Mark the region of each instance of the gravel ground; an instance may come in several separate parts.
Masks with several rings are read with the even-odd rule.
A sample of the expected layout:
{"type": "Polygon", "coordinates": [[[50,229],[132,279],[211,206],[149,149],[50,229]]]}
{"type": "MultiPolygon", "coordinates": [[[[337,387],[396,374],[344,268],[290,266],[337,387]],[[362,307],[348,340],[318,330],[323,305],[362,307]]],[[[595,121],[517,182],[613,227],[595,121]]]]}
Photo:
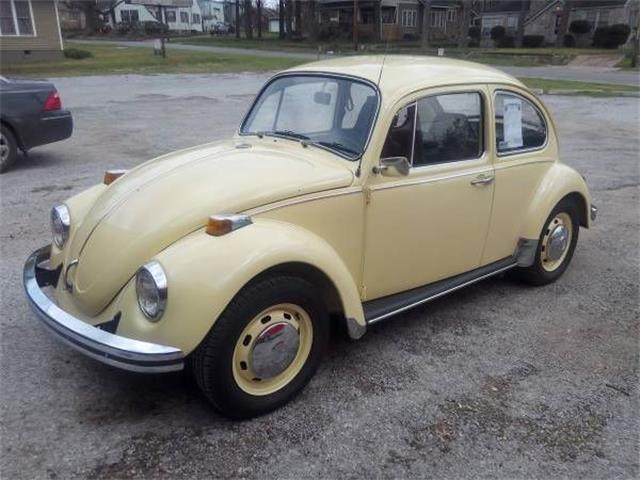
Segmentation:
{"type": "Polygon", "coordinates": [[[253,75],[164,75],[56,79],[64,103],[73,110],[76,128],[71,140],[35,150],[10,173],[0,177],[1,413],[1,477],[5,479],[171,477],[309,478],[406,477],[464,478],[477,476],[510,478],[539,477],[638,478],[639,472],[638,404],[639,286],[639,141],[640,99],[625,98],[544,97],[558,124],[564,160],[586,175],[601,213],[593,230],[583,232],[572,265],[560,281],[545,288],[527,288],[500,278],[486,281],[374,327],[359,343],[336,338],[318,374],[298,399],[272,414],[251,421],[231,422],[214,413],[185,374],[142,376],[105,367],[54,341],[37,323],[26,304],[20,283],[22,263],[30,252],[49,241],[49,207],[98,181],[105,167],[130,167],[158,154],[231,134],[256,90],[266,77],[253,75]]]}

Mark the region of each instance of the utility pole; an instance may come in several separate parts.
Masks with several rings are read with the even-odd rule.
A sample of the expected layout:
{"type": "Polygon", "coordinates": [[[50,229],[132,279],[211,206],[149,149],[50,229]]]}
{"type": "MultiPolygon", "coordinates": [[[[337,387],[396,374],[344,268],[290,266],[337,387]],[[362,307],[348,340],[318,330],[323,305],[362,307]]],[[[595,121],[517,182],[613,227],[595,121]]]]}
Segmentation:
{"type": "Polygon", "coordinates": [[[353,38],[354,50],[357,51],[358,49],[358,0],[354,0],[353,3],[353,38]]]}
{"type": "Polygon", "coordinates": [[[257,16],[257,20],[258,38],[262,38],[262,0],[256,0],[257,16]]]}
{"type": "Polygon", "coordinates": [[[422,48],[425,49],[429,47],[429,33],[430,27],[431,5],[431,0],[423,0],[422,4],[423,4],[422,30],[422,39],[421,37],[422,48]]]}

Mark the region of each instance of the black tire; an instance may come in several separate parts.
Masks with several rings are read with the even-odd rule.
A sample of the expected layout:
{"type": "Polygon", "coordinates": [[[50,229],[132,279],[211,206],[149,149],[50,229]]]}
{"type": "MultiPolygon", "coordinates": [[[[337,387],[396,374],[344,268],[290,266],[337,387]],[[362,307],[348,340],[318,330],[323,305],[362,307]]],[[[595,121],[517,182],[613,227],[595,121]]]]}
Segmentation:
{"type": "Polygon", "coordinates": [[[568,199],[564,199],[554,208],[546,220],[544,224],[538,240],[538,245],[533,265],[529,267],[524,267],[516,268],[513,272],[515,277],[519,280],[530,285],[537,286],[543,286],[555,282],[564,273],[572,259],[577,244],[579,233],[578,210],[574,202],[568,199]],[[566,213],[570,217],[572,225],[572,235],[567,253],[562,262],[555,270],[549,271],[543,268],[543,240],[546,234],[546,229],[549,224],[557,215],[562,213],[566,213]]]}
{"type": "Polygon", "coordinates": [[[16,160],[17,156],[17,141],[11,130],[4,125],[0,125],[0,174],[4,173],[9,170],[16,160]]]}
{"type": "Polygon", "coordinates": [[[329,340],[330,327],[327,310],[316,294],[317,289],[310,283],[301,278],[288,276],[274,276],[250,284],[237,294],[216,322],[211,330],[193,354],[191,364],[195,378],[201,390],[219,412],[228,417],[236,419],[251,418],[271,411],[290,401],[310,380],[318,367],[329,340]],[[296,376],[279,390],[267,395],[252,395],[240,388],[233,375],[233,355],[236,344],[246,326],[261,312],[270,307],[282,303],[290,303],[298,305],[307,312],[311,320],[313,336],[311,348],[306,361],[296,376]]]}

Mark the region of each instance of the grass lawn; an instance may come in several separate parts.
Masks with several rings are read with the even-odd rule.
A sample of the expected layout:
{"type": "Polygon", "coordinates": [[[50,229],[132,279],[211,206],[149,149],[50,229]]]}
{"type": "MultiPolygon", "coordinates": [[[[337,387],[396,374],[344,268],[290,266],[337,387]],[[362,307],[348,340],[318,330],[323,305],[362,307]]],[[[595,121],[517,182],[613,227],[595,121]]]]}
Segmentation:
{"type": "Polygon", "coordinates": [[[569,90],[582,93],[598,95],[610,95],[614,92],[631,92],[640,93],[640,88],[635,86],[609,84],[601,83],[595,83],[567,80],[553,80],[547,79],[523,77],[519,79],[530,88],[541,89],[546,93],[550,90],[569,90]]]}
{"type": "Polygon", "coordinates": [[[109,45],[73,45],[73,47],[91,52],[93,57],[84,59],[72,59],[64,58],[58,61],[16,65],[3,68],[0,73],[6,75],[37,77],[73,76],[86,75],[170,73],[214,73],[281,70],[304,62],[303,61],[289,58],[267,58],[229,54],[221,55],[212,53],[168,50],[166,59],[153,55],[153,50],[147,47],[120,47],[109,45]]]}
{"type": "MultiPolygon", "coordinates": [[[[553,47],[543,48],[471,48],[459,49],[455,47],[445,47],[445,55],[460,58],[465,58],[482,63],[489,63],[497,65],[531,66],[553,64],[566,64],[578,55],[620,55],[619,51],[613,50],[590,48],[557,48],[553,47]]],[[[347,54],[353,52],[353,47],[351,42],[347,40],[322,41],[314,42],[307,40],[296,41],[280,40],[276,34],[265,34],[262,39],[235,38],[235,36],[201,36],[177,39],[176,43],[265,50],[300,51],[316,52],[320,47],[323,51],[332,50],[347,54]]],[[[423,52],[435,55],[437,48],[431,48],[425,51],[419,41],[398,41],[385,43],[364,43],[364,53],[418,53],[423,52]]]]}

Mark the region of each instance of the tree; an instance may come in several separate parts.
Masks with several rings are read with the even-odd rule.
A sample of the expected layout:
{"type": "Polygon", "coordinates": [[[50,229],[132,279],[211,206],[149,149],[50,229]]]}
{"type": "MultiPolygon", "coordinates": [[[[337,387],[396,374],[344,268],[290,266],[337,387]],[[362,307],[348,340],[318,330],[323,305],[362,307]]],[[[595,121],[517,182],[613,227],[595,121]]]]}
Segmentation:
{"type": "Polygon", "coordinates": [[[285,14],[286,32],[286,36],[287,40],[291,40],[293,35],[293,0],[285,0],[285,14]]]}
{"type": "Polygon", "coordinates": [[[303,34],[302,17],[302,6],[300,0],[295,0],[295,32],[297,37],[301,38],[303,34]]]}
{"type": "Polygon", "coordinates": [[[560,14],[560,20],[558,30],[556,36],[556,47],[563,47],[564,39],[568,32],[569,19],[572,7],[572,0],[565,0],[560,14]]]}
{"type": "Polygon", "coordinates": [[[258,34],[258,38],[262,38],[262,0],[256,0],[257,20],[258,34]]]}
{"type": "Polygon", "coordinates": [[[462,0],[461,5],[461,9],[462,9],[459,22],[458,40],[457,43],[459,48],[463,48],[467,46],[467,37],[470,36],[470,30],[468,27],[470,22],[471,10],[471,2],[462,0]]]}
{"type": "Polygon", "coordinates": [[[517,47],[522,47],[523,40],[525,28],[525,23],[527,14],[530,8],[530,1],[526,0],[521,0],[517,26],[515,43],[517,47]]]}
{"type": "Polygon", "coordinates": [[[316,16],[316,0],[308,0],[307,5],[307,29],[310,37],[312,41],[316,41],[318,38],[318,22],[316,16]]]}
{"type": "Polygon", "coordinates": [[[235,34],[237,39],[241,38],[240,37],[240,0],[235,0],[235,34]]]}
{"type": "Polygon", "coordinates": [[[431,0],[422,0],[422,14],[421,37],[422,48],[428,48],[429,46],[430,25],[431,7],[431,0]]]}
{"type": "Polygon", "coordinates": [[[279,38],[284,40],[285,36],[285,9],[284,0],[279,0],[278,3],[278,9],[279,31],[279,38]]]}
{"type": "Polygon", "coordinates": [[[252,20],[251,16],[252,10],[251,0],[244,0],[244,7],[245,29],[245,36],[248,40],[253,38],[253,33],[252,20]]]}

